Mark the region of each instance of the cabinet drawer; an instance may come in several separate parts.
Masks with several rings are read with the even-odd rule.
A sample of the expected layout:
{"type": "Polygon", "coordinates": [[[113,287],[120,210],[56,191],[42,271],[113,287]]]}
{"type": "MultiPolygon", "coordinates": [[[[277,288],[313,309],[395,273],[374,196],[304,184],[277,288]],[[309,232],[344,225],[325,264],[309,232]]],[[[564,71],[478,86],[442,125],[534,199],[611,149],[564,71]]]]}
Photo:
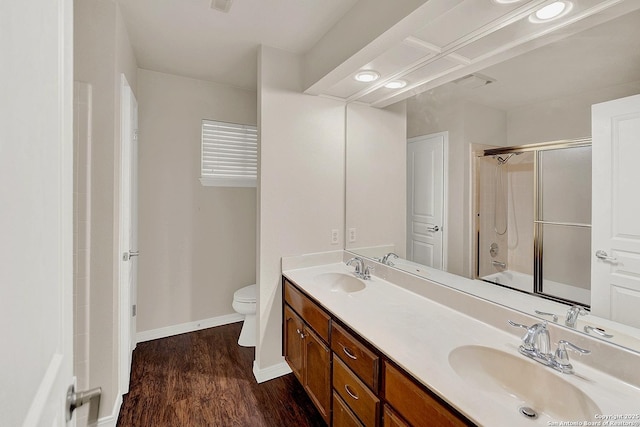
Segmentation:
{"type": "Polygon", "coordinates": [[[383,427],[410,427],[404,420],[387,405],[385,403],[383,413],[383,427]]]}
{"type": "Polygon", "coordinates": [[[329,340],[329,330],[330,318],[328,314],[285,279],[284,283],[285,289],[284,288],[285,300],[303,319],[317,334],[321,338],[327,343],[329,340]]]}
{"type": "Polygon", "coordinates": [[[430,394],[399,370],[385,361],[384,364],[384,396],[387,402],[408,422],[414,426],[464,426],[470,424],[462,420],[447,407],[430,394]]]}
{"type": "Polygon", "coordinates": [[[339,395],[357,416],[364,425],[368,427],[375,427],[378,425],[380,401],[359,378],[354,374],[349,369],[339,358],[334,355],[333,360],[333,387],[339,395]]]}
{"type": "Polygon", "coordinates": [[[334,323],[332,327],[331,340],[331,347],[334,353],[368,386],[375,392],[378,392],[379,363],[379,357],[364,346],[361,341],[334,323]]]}
{"type": "Polygon", "coordinates": [[[333,412],[332,427],[364,427],[357,418],[351,411],[346,404],[338,395],[334,390],[333,395],[333,412]]]}

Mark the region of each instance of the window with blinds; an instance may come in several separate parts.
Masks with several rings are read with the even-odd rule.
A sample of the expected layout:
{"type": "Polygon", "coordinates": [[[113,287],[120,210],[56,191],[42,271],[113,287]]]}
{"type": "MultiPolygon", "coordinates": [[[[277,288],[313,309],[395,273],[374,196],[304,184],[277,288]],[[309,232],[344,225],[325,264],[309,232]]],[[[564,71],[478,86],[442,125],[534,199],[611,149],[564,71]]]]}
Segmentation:
{"type": "Polygon", "coordinates": [[[202,119],[201,175],[200,182],[205,186],[256,187],[257,177],[257,126],[220,122],[202,119]]]}

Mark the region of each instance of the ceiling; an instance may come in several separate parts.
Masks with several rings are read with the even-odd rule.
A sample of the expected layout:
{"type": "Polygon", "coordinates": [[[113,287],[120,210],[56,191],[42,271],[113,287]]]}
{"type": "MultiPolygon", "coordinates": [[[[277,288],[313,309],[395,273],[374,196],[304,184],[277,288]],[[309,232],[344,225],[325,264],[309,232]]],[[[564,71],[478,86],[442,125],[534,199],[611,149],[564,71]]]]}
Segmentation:
{"type": "MultiPolygon", "coordinates": [[[[518,84],[527,86],[525,75],[536,77],[539,72],[545,72],[561,63],[589,64],[585,70],[576,66],[567,70],[574,73],[573,79],[565,80],[565,85],[593,80],[594,74],[603,73],[613,65],[610,60],[629,64],[628,53],[632,52],[634,71],[638,70],[637,56],[639,19],[637,14],[626,22],[625,34],[614,24],[588,37],[575,37],[571,43],[558,43],[569,37],[640,9],[640,0],[572,0],[572,11],[562,18],[544,23],[532,23],[529,18],[532,13],[553,0],[522,0],[503,5],[493,0],[463,0],[423,26],[417,26],[405,37],[349,74],[333,80],[327,78],[312,87],[307,93],[329,95],[378,107],[384,107],[481,70],[490,77],[506,81],[501,84],[487,85],[487,92],[503,88],[502,96],[510,97],[510,87],[504,83],[518,78],[518,84]],[[496,65],[553,43],[555,47],[550,51],[554,56],[545,57],[533,65],[527,60],[509,62],[509,66],[490,68],[496,65]],[[377,70],[381,76],[376,82],[363,84],[354,80],[355,72],[367,69],[377,70]],[[384,88],[385,83],[398,79],[406,81],[408,86],[398,90],[384,88]],[[593,52],[599,52],[600,58],[589,58],[593,52]],[[584,62],[588,59],[596,62],[584,62]]],[[[551,94],[553,86],[536,88],[551,94]]],[[[530,96],[542,95],[541,91],[530,96]]]]}
{"type": "Polygon", "coordinates": [[[308,51],[358,0],[234,0],[228,14],[210,8],[210,0],[118,0],[138,63],[141,68],[226,84],[255,90],[257,83],[257,47],[262,44],[299,54],[308,51]]]}
{"type": "Polygon", "coordinates": [[[234,0],[229,13],[221,13],[209,7],[210,0],[119,0],[139,67],[251,89],[257,88],[257,47],[262,44],[300,54],[306,59],[321,58],[323,70],[308,83],[305,92],[314,95],[324,95],[378,107],[384,107],[479,71],[497,81],[476,91],[459,89],[478,102],[503,109],[540,99],[547,93],[568,93],[585,88],[600,76],[613,76],[618,80],[638,78],[640,39],[640,0],[573,0],[572,12],[560,19],[542,24],[532,24],[528,17],[536,10],[554,0],[523,0],[503,5],[494,0],[395,0],[391,7],[406,7],[381,27],[381,15],[391,15],[388,0],[234,0]],[[362,69],[375,69],[382,77],[373,83],[359,83],[352,77],[362,69]],[[397,78],[409,83],[402,89],[385,89],[384,84],[397,78]],[[527,82],[530,77],[547,83],[532,88],[527,82]],[[331,62],[331,53],[339,51],[336,62],[331,62]],[[365,7],[377,3],[378,7],[365,7]]]}
{"type": "Polygon", "coordinates": [[[634,86],[640,93],[640,10],[610,21],[482,70],[481,74],[495,80],[493,83],[477,88],[469,88],[453,83],[449,83],[419,95],[436,95],[450,99],[464,99],[505,111],[522,106],[573,95],[611,86],[629,84],[634,86]]]}

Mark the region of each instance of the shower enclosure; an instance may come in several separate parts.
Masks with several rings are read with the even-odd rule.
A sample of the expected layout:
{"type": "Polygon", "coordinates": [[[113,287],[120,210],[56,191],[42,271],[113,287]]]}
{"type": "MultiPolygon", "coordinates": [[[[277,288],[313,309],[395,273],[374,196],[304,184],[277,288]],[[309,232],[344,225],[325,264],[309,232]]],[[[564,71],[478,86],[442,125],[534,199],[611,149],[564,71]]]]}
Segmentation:
{"type": "Polygon", "coordinates": [[[483,155],[476,159],[476,193],[477,277],[485,281],[553,299],[590,306],[591,179],[591,139],[581,139],[523,146],[498,148],[484,151],[483,155]]]}

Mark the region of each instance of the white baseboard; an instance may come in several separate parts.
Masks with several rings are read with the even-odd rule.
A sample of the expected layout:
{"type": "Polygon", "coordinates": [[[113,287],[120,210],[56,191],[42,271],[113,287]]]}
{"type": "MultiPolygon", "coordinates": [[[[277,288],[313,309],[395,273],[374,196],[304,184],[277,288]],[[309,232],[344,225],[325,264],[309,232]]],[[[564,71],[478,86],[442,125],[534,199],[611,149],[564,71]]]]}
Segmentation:
{"type": "Polygon", "coordinates": [[[137,343],[153,340],[209,328],[238,322],[244,320],[244,315],[236,313],[225,315],[197,321],[189,322],[151,330],[138,332],[136,335],[136,339],[137,343]]]}
{"type": "Polygon", "coordinates": [[[288,364],[283,359],[280,363],[270,366],[266,368],[260,369],[255,360],[254,362],[253,369],[254,376],[258,383],[265,382],[285,375],[292,372],[292,371],[288,364]]]}
{"type": "Polygon", "coordinates": [[[105,417],[99,418],[96,425],[98,427],[116,427],[119,415],[120,410],[123,400],[122,394],[118,391],[116,400],[115,400],[113,409],[111,414],[105,417]]]}

